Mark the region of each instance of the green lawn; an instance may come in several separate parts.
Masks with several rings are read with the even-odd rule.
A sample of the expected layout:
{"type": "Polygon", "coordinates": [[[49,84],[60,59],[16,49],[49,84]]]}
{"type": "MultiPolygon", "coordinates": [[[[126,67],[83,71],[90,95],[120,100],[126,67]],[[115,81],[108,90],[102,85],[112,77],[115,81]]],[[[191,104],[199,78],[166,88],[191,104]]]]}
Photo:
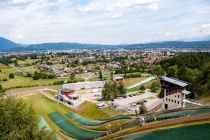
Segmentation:
{"type": "Polygon", "coordinates": [[[48,124],[53,130],[56,133],[61,137],[62,137],[59,132],[60,132],[60,130],[55,123],[53,123],[47,115],[47,114],[57,111],[63,114],[65,114],[73,110],[71,110],[71,109],[61,104],[57,103],[56,102],[49,99],[40,94],[36,93],[38,94],[31,96],[29,96],[26,98],[25,99],[28,104],[28,105],[32,105],[33,108],[38,116],[41,117],[41,116],[44,117],[48,124]]]}
{"type": "MultiPolygon", "coordinates": [[[[59,133],[60,129],[51,121],[47,115],[48,114],[54,112],[59,112],[62,114],[66,114],[72,111],[73,111],[79,114],[79,115],[93,119],[105,119],[116,116],[117,115],[124,114],[124,112],[122,111],[113,110],[109,108],[100,108],[102,109],[97,108],[95,103],[87,102],[84,103],[80,106],[79,106],[77,110],[73,110],[63,105],[49,99],[38,93],[37,94],[30,96],[24,98],[28,104],[28,105],[32,105],[33,108],[39,117],[44,117],[47,122],[52,129],[60,136],[61,136],[59,133]]],[[[111,123],[103,125],[96,127],[90,127],[91,129],[106,130],[108,125],[111,127],[118,126],[128,121],[126,120],[118,120],[120,121],[115,121],[111,123]]],[[[73,123],[70,119],[69,121],[70,121],[73,123]]]]}
{"type": "Polygon", "coordinates": [[[36,61],[41,59],[25,59],[27,60],[22,61],[24,60],[18,60],[18,64],[20,65],[21,64],[30,64],[30,65],[36,61]]]}
{"type": "MultiPolygon", "coordinates": [[[[22,86],[45,86],[51,84],[52,84],[57,81],[64,81],[69,79],[70,78],[66,78],[46,79],[34,80],[30,77],[25,77],[23,76],[19,73],[13,68],[9,66],[3,65],[5,64],[0,64],[0,71],[1,69],[0,75],[0,79],[1,79],[0,83],[3,87],[4,88],[14,88],[22,86]],[[11,79],[9,79],[9,75],[10,73],[14,73],[15,74],[15,78],[11,79]],[[3,81],[6,77],[7,81],[3,81]]],[[[33,67],[31,66],[27,67],[21,67],[21,69],[27,70],[32,72],[33,70],[29,67],[33,67]]]]}
{"type": "Polygon", "coordinates": [[[140,82],[148,78],[149,77],[138,77],[134,78],[124,79],[123,84],[124,82],[125,87],[127,87],[140,82]]]}
{"type": "Polygon", "coordinates": [[[111,109],[106,107],[107,108],[98,108],[95,103],[89,102],[87,101],[85,102],[79,106],[77,110],[76,110],[78,114],[82,115],[81,116],[93,119],[107,119],[115,116],[124,114],[125,113],[124,111],[116,110],[111,109]]]}
{"type": "Polygon", "coordinates": [[[1,80],[5,78],[8,79],[9,78],[9,74],[12,73],[14,73],[15,75],[16,72],[17,71],[9,66],[7,66],[5,65],[0,63],[0,70],[1,70],[0,74],[0,78],[1,80]]]}
{"type": "Polygon", "coordinates": [[[21,67],[19,68],[25,72],[27,72],[31,74],[34,74],[35,71],[39,71],[38,70],[35,66],[32,65],[32,66],[21,67]]]}
{"type": "Polygon", "coordinates": [[[68,80],[68,78],[64,78],[60,79],[56,78],[57,79],[46,79],[34,80],[30,77],[26,77],[15,75],[15,78],[13,79],[8,79],[8,81],[3,81],[5,82],[1,81],[0,84],[5,88],[12,88],[20,86],[45,86],[51,84],[52,84],[57,81],[61,81],[68,80]]]}
{"type": "MultiPolygon", "coordinates": [[[[143,84],[145,88],[145,89],[149,89],[153,82],[158,82],[160,81],[155,79],[151,81],[144,84],[143,84]]],[[[134,88],[128,89],[127,88],[127,92],[130,92],[139,91],[139,89],[141,85],[134,88]]],[[[159,92],[159,91],[160,90],[156,91],[159,92]]]]}

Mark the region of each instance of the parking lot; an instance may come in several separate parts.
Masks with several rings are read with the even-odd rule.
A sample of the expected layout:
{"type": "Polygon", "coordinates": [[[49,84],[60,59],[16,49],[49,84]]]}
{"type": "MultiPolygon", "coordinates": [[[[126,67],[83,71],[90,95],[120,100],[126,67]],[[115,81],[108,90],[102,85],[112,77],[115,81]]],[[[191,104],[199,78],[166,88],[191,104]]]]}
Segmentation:
{"type": "Polygon", "coordinates": [[[133,110],[138,109],[139,105],[144,104],[148,109],[149,110],[153,109],[154,108],[162,103],[162,100],[157,97],[158,94],[157,93],[153,93],[148,90],[146,90],[145,93],[141,94],[135,94],[135,93],[130,95],[126,95],[126,96],[115,99],[114,99],[113,103],[116,105],[118,105],[122,107],[123,108],[127,108],[129,110],[133,110]]]}
{"type": "Polygon", "coordinates": [[[132,104],[132,103],[136,103],[137,102],[145,99],[149,100],[151,98],[157,98],[157,94],[156,93],[148,92],[150,91],[145,91],[145,93],[141,94],[137,94],[134,96],[130,96],[128,95],[125,97],[124,98],[122,97],[119,98],[114,100],[114,103],[121,106],[128,106],[132,104]]]}

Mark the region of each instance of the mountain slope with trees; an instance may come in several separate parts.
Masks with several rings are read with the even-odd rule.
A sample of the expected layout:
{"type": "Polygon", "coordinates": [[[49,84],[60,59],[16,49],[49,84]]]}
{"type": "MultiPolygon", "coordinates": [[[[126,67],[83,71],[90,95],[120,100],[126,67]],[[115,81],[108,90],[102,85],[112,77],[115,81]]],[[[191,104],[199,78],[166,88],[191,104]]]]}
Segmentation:
{"type": "Polygon", "coordinates": [[[209,95],[210,97],[210,53],[203,53],[199,52],[201,53],[187,53],[181,54],[177,56],[160,62],[161,67],[164,69],[169,77],[173,77],[186,81],[190,83],[190,87],[189,85],[190,90],[199,95],[209,95]]]}

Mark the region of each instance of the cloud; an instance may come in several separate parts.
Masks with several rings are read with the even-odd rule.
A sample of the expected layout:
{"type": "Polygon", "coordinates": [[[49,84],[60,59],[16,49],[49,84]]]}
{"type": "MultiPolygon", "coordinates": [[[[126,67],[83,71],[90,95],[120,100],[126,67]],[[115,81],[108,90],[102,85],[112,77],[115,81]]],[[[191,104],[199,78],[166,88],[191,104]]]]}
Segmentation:
{"type": "Polygon", "coordinates": [[[137,8],[148,7],[150,9],[158,9],[158,4],[159,0],[95,0],[90,2],[86,5],[83,6],[78,9],[81,11],[93,12],[97,11],[99,12],[106,11],[110,12],[124,9],[128,8],[139,7],[137,8]]]}
{"type": "Polygon", "coordinates": [[[210,23],[208,24],[202,24],[202,27],[203,29],[210,28],[210,23]]]}
{"type": "Polygon", "coordinates": [[[210,2],[199,0],[185,0],[187,1],[179,0],[172,0],[168,1],[160,0],[0,0],[0,35],[21,43],[39,43],[51,41],[52,42],[56,42],[60,41],[65,42],[100,43],[108,44],[125,43],[133,43],[177,39],[189,37],[204,36],[210,34],[210,19],[205,17],[210,16],[210,2]]]}
{"type": "Polygon", "coordinates": [[[11,0],[11,4],[16,5],[26,4],[32,2],[34,0],[11,0]]]}

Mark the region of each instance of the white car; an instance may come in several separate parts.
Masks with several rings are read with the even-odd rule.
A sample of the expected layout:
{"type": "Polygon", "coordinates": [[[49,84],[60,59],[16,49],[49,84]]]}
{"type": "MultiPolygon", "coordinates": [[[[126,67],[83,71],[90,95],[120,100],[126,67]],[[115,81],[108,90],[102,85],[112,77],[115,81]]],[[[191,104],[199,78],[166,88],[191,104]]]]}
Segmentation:
{"type": "Polygon", "coordinates": [[[102,108],[105,107],[105,103],[103,102],[98,102],[97,105],[98,108],[102,108]]]}

